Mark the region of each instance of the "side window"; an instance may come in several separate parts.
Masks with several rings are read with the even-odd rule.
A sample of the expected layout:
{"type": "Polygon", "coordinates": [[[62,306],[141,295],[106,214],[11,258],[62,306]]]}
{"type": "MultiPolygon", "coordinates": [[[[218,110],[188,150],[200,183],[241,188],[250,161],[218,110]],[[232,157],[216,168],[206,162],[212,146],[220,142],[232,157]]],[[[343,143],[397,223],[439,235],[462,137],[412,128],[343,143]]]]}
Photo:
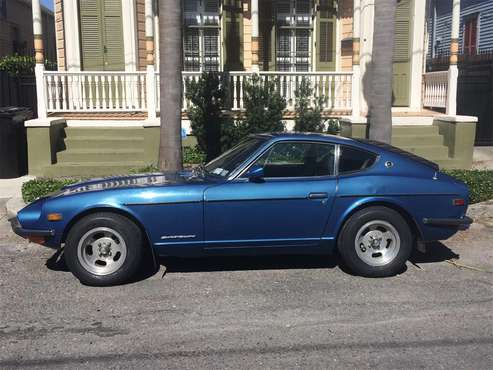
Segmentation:
{"type": "Polygon", "coordinates": [[[343,174],[351,172],[363,170],[373,165],[377,157],[375,154],[347,146],[340,146],[339,169],[339,174],[343,174]]]}
{"type": "Polygon", "coordinates": [[[299,177],[310,177],[334,175],[334,145],[322,143],[300,142],[282,142],[276,144],[259,158],[255,164],[263,166],[265,177],[274,178],[299,177]]]}

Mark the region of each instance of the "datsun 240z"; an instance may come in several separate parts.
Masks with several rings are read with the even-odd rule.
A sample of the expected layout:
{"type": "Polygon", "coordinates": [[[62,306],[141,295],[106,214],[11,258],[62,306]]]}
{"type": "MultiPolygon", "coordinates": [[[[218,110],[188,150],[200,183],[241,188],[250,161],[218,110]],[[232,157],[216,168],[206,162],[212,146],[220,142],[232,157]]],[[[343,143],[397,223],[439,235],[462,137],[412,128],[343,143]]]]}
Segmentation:
{"type": "Polygon", "coordinates": [[[204,166],[192,170],[175,173],[158,173],[98,179],[67,186],[58,192],[27,205],[11,222],[15,233],[50,247],[64,248],[65,261],[72,273],[83,283],[102,286],[128,282],[140,267],[146,247],[156,260],[163,256],[196,257],[221,254],[329,254],[337,249],[343,261],[355,274],[371,277],[389,276],[400,272],[416,246],[425,242],[447,239],[462,228],[467,228],[472,221],[466,214],[468,202],[468,190],[465,184],[441,172],[436,164],[388,145],[327,135],[290,133],[286,134],[261,134],[248,137],[233,148],[204,166]]]}

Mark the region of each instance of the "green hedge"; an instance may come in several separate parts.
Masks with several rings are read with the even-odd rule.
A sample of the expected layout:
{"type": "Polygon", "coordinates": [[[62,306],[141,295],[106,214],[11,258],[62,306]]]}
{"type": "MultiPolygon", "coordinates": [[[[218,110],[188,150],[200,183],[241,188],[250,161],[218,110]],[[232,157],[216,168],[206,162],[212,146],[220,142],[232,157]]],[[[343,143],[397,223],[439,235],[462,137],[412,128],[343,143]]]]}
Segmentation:
{"type": "Polygon", "coordinates": [[[482,202],[488,200],[493,199],[493,170],[446,170],[442,172],[444,172],[451,176],[456,178],[464,182],[468,186],[470,193],[469,201],[471,205],[472,204],[482,202]]]}
{"type": "MultiPolygon", "coordinates": [[[[493,170],[448,170],[444,172],[466,183],[470,191],[470,203],[472,204],[488,200],[493,199],[493,170]]],[[[28,203],[36,199],[47,195],[60,189],[64,186],[80,181],[80,179],[74,178],[60,178],[56,179],[40,178],[39,179],[31,180],[23,184],[22,189],[22,195],[25,202],[28,203]]],[[[154,172],[159,170],[154,166],[147,167],[134,172],[154,172]]],[[[191,158],[202,159],[203,154],[195,153],[191,158]]]]}
{"type": "Polygon", "coordinates": [[[38,178],[24,183],[22,186],[22,194],[23,200],[27,203],[31,202],[40,197],[42,197],[59,190],[64,186],[72,184],[80,181],[80,179],[70,178],[48,179],[50,178],[38,178]]]}

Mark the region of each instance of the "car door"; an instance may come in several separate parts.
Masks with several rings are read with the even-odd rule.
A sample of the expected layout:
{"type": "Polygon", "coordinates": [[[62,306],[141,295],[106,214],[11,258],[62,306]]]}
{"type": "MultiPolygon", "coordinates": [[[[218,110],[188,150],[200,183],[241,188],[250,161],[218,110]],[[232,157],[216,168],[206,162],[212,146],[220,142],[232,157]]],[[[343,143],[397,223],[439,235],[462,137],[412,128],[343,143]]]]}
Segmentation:
{"type": "Polygon", "coordinates": [[[264,170],[263,180],[253,182],[242,176],[206,190],[204,200],[204,223],[205,249],[223,248],[285,246],[319,246],[322,233],[330,213],[337,184],[334,174],[335,160],[335,145],[323,142],[295,141],[280,141],[272,145],[249,166],[262,166],[264,170]]]}

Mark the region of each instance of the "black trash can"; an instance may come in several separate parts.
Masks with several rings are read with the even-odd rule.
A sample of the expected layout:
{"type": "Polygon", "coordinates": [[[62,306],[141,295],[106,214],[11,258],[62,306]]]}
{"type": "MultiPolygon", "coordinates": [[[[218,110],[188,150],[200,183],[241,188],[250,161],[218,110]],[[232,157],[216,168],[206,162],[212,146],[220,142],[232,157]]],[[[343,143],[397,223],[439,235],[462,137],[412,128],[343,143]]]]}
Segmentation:
{"type": "Polygon", "coordinates": [[[27,174],[27,145],[26,130],[23,122],[32,118],[32,113],[28,108],[8,107],[0,107],[0,178],[4,179],[9,178],[16,178],[27,174]]]}

